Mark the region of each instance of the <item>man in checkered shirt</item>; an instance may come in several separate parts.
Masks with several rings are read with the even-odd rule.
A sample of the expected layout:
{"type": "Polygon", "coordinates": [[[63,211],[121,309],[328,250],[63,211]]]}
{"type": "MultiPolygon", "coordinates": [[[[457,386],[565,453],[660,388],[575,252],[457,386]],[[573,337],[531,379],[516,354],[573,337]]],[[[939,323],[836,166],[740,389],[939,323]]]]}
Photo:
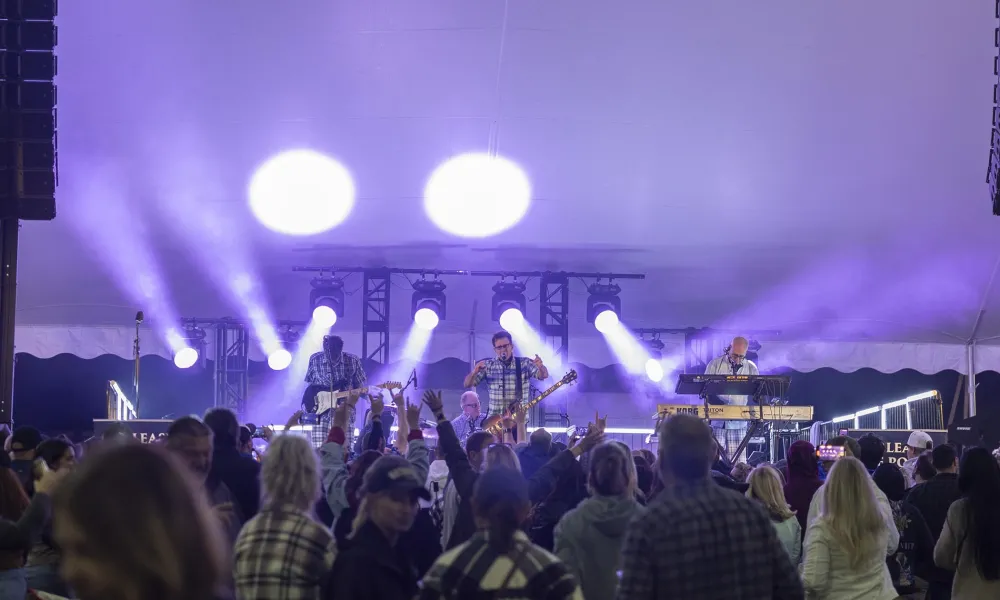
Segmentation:
{"type": "Polygon", "coordinates": [[[709,472],[716,453],[716,444],[710,427],[693,415],[674,415],[660,427],[659,460],[664,489],[649,505],[646,512],[634,518],[628,527],[623,545],[623,570],[617,598],[621,600],[666,600],[674,598],[692,600],[803,600],[805,596],[802,582],[777,536],[768,514],[762,506],[739,493],[722,487],[712,481],[709,472]]]}
{"type": "MultiPolygon", "coordinates": [[[[306,396],[303,400],[306,407],[315,403],[315,394],[320,391],[330,391],[331,384],[339,391],[363,388],[367,385],[367,377],[360,358],[355,355],[343,352],[343,340],[338,336],[325,336],[323,342],[323,350],[310,356],[305,381],[309,386],[306,391],[306,396]]],[[[332,425],[332,409],[319,417],[317,423],[313,426],[310,437],[314,446],[318,448],[326,442],[327,435],[332,425]]],[[[349,409],[346,448],[352,448],[355,419],[355,411],[353,406],[349,409]]],[[[340,399],[338,405],[345,400],[340,399]]]]}
{"type": "Polygon", "coordinates": [[[502,415],[507,412],[510,406],[515,403],[525,403],[530,400],[530,378],[542,380],[549,378],[549,372],[537,354],[531,359],[515,357],[511,335],[504,330],[493,335],[492,342],[497,358],[481,361],[476,364],[472,372],[467,375],[463,385],[468,388],[475,388],[484,378],[487,382],[489,397],[488,409],[485,416],[502,415]],[[517,379],[518,365],[521,373],[520,397],[517,393],[517,379]]]}

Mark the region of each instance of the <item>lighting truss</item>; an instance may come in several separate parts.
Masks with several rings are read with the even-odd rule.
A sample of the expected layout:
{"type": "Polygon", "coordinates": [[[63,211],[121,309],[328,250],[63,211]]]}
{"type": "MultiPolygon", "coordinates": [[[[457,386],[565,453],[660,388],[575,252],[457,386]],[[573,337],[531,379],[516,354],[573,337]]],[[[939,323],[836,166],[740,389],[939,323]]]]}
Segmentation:
{"type": "MultiPolygon", "coordinates": [[[[393,271],[384,267],[377,269],[360,269],[363,274],[364,304],[362,326],[362,351],[364,366],[367,372],[374,372],[375,365],[387,365],[389,360],[389,331],[391,276],[393,271]]],[[[344,272],[359,272],[353,270],[338,270],[344,272]]]]}
{"type": "MultiPolygon", "coordinates": [[[[1000,215],[1000,186],[998,182],[1000,178],[1000,25],[994,29],[994,45],[998,52],[993,62],[993,75],[997,80],[993,86],[993,101],[991,135],[991,144],[986,181],[989,187],[989,191],[993,206],[993,215],[1000,215]]],[[[1000,24],[1000,0],[996,0],[995,7],[995,18],[1000,24]]]]}

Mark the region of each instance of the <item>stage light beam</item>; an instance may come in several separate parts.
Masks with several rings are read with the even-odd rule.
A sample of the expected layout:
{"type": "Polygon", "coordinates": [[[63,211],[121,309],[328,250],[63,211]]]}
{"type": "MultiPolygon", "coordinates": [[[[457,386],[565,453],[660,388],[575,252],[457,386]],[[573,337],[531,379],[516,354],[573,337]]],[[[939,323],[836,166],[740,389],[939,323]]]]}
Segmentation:
{"type": "Polygon", "coordinates": [[[610,333],[614,327],[619,324],[619,317],[613,310],[604,310],[596,315],[594,319],[594,325],[597,330],[602,333],[610,333]]]}
{"type": "Polygon", "coordinates": [[[281,348],[269,354],[267,358],[267,364],[272,370],[279,371],[286,369],[291,365],[292,359],[292,355],[288,350],[281,348]]]}
{"type": "Polygon", "coordinates": [[[500,326],[507,332],[517,331],[523,328],[524,320],[524,316],[520,309],[516,308],[508,308],[502,312],[499,319],[500,326]]]}
{"type": "Polygon", "coordinates": [[[428,331],[432,330],[437,327],[440,321],[439,317],[435,311],[430,308],[425,307],[423,308],[419,308],[414,315],[414,324],[421,329],[428,331]]]}
{"type": "Polygon", "coordinates": [[[651,381],[657,383],[663,380],[664,374],[663,369],[659,361],[654,358],[649,358],[645,364],[645,368],[647,376],[651,381]]]}
{"type": "Polygon", "coordinates": [[[176,367],[182,369],[186,369],[191,367],[198,361],[199,355],[198,351],[191,347],[185,347],[180,349],[174,354],[173,361],[176,367]]]}

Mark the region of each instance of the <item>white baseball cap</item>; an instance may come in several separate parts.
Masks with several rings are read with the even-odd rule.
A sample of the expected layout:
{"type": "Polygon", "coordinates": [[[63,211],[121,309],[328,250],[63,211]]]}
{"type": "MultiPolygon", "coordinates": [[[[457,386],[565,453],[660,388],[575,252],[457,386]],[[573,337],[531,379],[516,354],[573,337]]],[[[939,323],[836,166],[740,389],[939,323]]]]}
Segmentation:
{"type": "Polygon", "coordinates": [[[933,440],[929,434],[923,431],[912,431],[907,441],[907,446],[922,450],[933,448],[933,440]]]}

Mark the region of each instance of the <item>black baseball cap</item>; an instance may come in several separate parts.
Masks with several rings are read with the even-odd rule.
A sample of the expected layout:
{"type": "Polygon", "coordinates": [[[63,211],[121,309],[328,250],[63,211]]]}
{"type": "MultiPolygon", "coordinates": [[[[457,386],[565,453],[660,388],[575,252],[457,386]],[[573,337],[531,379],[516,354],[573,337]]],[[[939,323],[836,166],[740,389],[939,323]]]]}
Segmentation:
{"type": "Polygon", "coordinates": [[[21,452],[34,450],[43,440],[41,433],[36,429],[32,427],[19,427],[13,433],[11,439],[11,450],[17,452],[21,452]]]}
{"type": "Polygon", "coordinates": [[[376,493],[396,490],[416,493],[417,497],[427,501],[431,501],[431,495],[417,475],[411,464],[402,457],[391,455],[379,457],[366,472],[364,480],[364,493],[376,493]]]}

